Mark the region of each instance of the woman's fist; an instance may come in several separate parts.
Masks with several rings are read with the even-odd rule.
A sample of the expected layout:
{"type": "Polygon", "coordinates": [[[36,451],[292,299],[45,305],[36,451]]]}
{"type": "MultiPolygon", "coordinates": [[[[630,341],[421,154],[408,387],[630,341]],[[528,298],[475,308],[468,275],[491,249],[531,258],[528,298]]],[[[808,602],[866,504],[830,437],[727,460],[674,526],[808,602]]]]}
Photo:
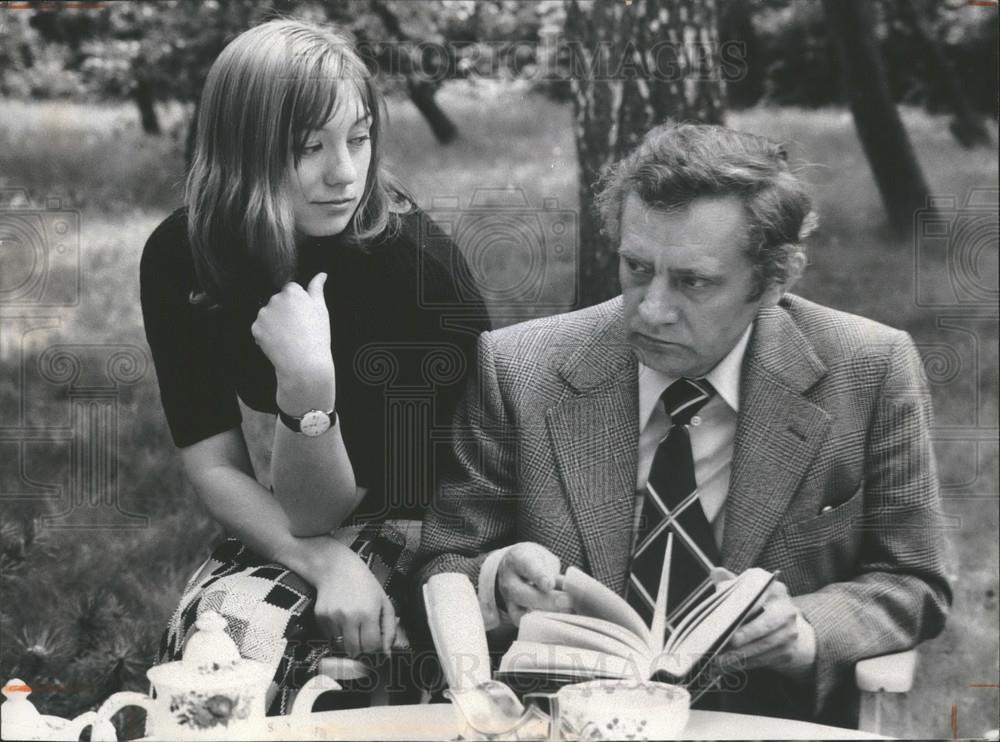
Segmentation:
{"type": "MultiPolygon", "coordinates": [[[[324,295],[324,285],[328,274],[319,272],[309,283],[306,289],[294,282],[289,282],[261,308],[251,328],[254,340],[275,368],[279,386],[299,388],[331,383],[334,371],[332,359],[329,314],[324,295]]],[[[326,403],[318,399],[313,405],[318,406],[326,403]]],[[[287,410],[291,415],[301,411],[287,410]]]]}

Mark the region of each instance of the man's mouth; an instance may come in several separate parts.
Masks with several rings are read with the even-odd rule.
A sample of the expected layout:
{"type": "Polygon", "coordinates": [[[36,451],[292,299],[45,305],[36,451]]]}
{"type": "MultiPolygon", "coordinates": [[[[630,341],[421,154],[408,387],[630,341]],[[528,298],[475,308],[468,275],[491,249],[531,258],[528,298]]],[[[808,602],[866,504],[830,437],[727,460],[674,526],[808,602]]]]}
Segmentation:
{"type": "Polygon", "coordinates": [[[664,346],[676,346],[680,345],[679,343],[654,337],[638,331],[632,333],[644,342],[655,345],[664,346]]]}

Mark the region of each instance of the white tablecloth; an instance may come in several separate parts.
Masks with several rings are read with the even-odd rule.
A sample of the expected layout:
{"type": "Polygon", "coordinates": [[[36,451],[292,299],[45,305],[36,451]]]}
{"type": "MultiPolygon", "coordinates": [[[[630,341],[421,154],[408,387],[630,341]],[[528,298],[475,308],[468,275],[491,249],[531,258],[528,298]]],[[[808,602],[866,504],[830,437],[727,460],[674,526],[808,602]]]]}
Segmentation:
{"type": "MultiPolygon", "coordinates": [[[[422,705],[381,707],[313,713],[299,718],[287,717],[272,717],[266,734],[270,739],[375,740],[454,740],[459,733],[451,704],[422,705]]],[[[855,730],[768,717],[694,710],[681,738],[697,740],[732,739],[800,739],[823,740],[854,739],[885,739],[855,730]]]]}

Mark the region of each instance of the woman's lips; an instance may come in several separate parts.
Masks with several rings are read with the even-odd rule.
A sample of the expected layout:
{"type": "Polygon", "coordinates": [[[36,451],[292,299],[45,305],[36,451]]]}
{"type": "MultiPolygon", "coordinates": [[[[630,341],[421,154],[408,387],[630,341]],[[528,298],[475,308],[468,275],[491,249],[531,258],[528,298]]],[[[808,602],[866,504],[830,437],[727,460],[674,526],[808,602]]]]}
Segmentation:
{"type": "Polygon", "coordinates": [[[354,203],[355,199],[349,197],[348,199],[321,201],[312,202],[319,206],[331,209],[342,209],[351,205],[354,203]]]}

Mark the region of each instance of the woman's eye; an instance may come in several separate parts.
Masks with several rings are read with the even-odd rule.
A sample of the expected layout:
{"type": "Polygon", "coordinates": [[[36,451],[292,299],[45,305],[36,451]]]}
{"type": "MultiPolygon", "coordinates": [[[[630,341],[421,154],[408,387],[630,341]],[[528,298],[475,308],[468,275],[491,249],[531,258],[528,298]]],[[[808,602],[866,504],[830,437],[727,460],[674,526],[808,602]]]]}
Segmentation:
{"type": "Polygon", "coordinates": [[[322,143],[308,143],[303,146],[302,151],[303,155],[313,154],[321,150],[322,147],[322,143]]]}
{"type": "Polygon", "coordinates": [[[370,141],[370,134],[365,134],[354,137],[349,140],[352,145],[357,146],[363,146],[365,142],[370,141]]]}

